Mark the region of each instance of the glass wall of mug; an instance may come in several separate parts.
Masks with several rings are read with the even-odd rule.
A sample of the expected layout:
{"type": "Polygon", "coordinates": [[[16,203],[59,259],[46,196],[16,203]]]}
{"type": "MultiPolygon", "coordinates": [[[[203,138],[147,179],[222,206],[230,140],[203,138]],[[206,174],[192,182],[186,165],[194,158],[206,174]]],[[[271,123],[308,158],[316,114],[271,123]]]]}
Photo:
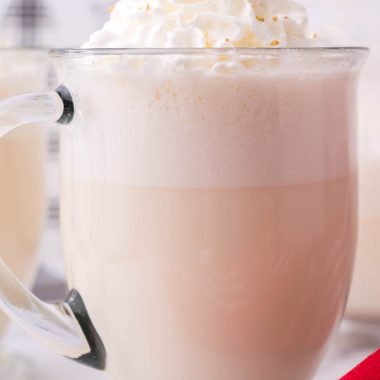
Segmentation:
{"type": "MultiPolygon", "coordinates": [[[[31,286],[34,276],[37,253],[43,226],[45,206],[45,182],[44,178],[45,162],[45,133],[42,125],[28,125],[11,132],[0,140],[0,255],[24,284],[31,286]]],[[[0,100],[17,94],[34,90],[46,91],[49,63],[47,51],[19,49],[1,49],[0,54],[0,100]]],[[[7,324],[7,318],[1,313],[0,318],[0,336],[4,331],[7,324]]]]}
{"type": "Polygon", "coordinates": [[[360,96],[360,105],[359,120],[361,125],[359,138],[360,158],[359,162],[360,168],[360,198],[358,254],[353,283],[348,308],[348,315],[356,318],[369,319],[380,321],[380,278],[377,271],[380,266],[380,200],[378,196],[380,189],[380,118],[378,111],[380,80],[379,66],[380,62],[380,46],[378,42],[380,27],[377,16],[378,2],[371,0],[364,0],[361,4],[361,16],[357,18],[357,2],[353,0],[346,0],[344,4],[345,11],[343,16],[341,11],[343,3],[339,5],[334,2],[329,2],[329,10],[334,13],[330,17],[338,16],[338,26],[341,31],[341,38],[350,43],[361,41],[371,48],[371,55],[364,71],[360,96]],[[366,20],[366,27],[362,27],[361,20],[366,20]]]}
{"type": "Polygon", "coordinates": [[[360,17],[358,17],[358,2],[354,0],[304,0],[308,7],[310,7],[315,30],[320,30],[323,34],[328,35],[330,40],[342,45],[363,44],[370,47],[371,53],[363,74],[359,100],[359,121],[361,127],[359,131],[359,164],[360,168],[359,185],[359,228],[358,251],[353,282],[347,309],[347,316],[357,319],[380,321],[380,278],[377,271],[380,266],[380,199],[377,195],[380,191],[380,118],[378,114],[380,78],[380,46],[378,42],[378,37],[380,33],[380,24],[378,20],[378,2],[374,0],[362,0],[360,8],[360,17]]]}
{"type": "Polygon", "coordinates": [[[148,50],[109,50],[57,52],[53,54],[61,81],[72,93],[75,109],[74,122],[61,128],[61,187],[62,233],[69,285],[81,293],[90,315],[106,346],[110,379],[201,379],[216,380],[275,379],[298,380],[311,379],[331,337],[343,314],[351,278],[356,242],[357,208],[356,97],[359,70],[367,54],[365,49],[328,49],[148,50]]]}
{"type": "Polygon", "coordinates": [[[378,113],[380,80],[379,68],[380,62],[380,49],[376,41],[373,45],[371,56],[363,76],[363,85],[360,92],[360,112],[359,117],[361,128],[359,143],[360,151],[359,157],[360,177],[359,185],[360,193],[358,254],[355,269],[352,287],[348,304],[347,315],[356,319],[368,320],[380,322],[380,279],[379,275],[380,261],[380,199],[378,195],[380,191],[380,118],[378,113]]]}

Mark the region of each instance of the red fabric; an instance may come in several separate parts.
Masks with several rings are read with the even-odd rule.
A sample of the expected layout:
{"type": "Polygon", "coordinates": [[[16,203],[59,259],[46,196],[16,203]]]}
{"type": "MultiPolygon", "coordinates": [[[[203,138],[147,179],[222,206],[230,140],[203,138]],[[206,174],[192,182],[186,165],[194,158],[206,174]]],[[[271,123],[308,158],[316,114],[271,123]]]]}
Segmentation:
{"type": "Polygon", "coordinates": [[[341,379],[342,380],[380,380],[380,350],[375,353],[369,357],[341,379]]]}

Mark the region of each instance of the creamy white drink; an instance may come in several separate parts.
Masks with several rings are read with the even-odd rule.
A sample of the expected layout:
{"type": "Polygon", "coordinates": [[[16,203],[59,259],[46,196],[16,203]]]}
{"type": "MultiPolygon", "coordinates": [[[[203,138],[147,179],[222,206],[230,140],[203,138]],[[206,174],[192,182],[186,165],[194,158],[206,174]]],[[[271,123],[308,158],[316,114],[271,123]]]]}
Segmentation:
{"type": "MultiPolygon", "coordinates": [[[[42,126],[34,125],[20,128],[0,139],[0,256],[26,285],[30,285],[33,277],[37,251],[43,224],[45,188],[44,178],[45,144],[45,134],[42,126]]],[[[48,63],[47,53],[42,51],[10,50],[0,50],[0,100],[23,92],[45,89],[48,63]]],[[[0,318],[0,334],[5,329],[8,319],[1,313],[0,318]]]]}
{"type": "MultiPolygon", "coordinates": [[[[61,153],[62,226],[64,248],[70,285],[82,294],[90,315],[104,342],[108,355],[108,374],[111,380],[253,380],[304,380],[312,377],[333,331],[342,316],[350,280],[356,240],[356,158],[351,148],[354,144],[356,69],[342,52],[288,52],[289,56],[268,51],[155,53],[147,52],[72,57],[72,63],[61,70],[61,79],[72,93],[76,111],[74,122],[61,130],[61,153]]],[[[312,46],[315,39],[307,30],[306,11],[292,1],[124,1],[117,3],[105,28],[92,36],[86,47],[237,47],[312,46]]]]}

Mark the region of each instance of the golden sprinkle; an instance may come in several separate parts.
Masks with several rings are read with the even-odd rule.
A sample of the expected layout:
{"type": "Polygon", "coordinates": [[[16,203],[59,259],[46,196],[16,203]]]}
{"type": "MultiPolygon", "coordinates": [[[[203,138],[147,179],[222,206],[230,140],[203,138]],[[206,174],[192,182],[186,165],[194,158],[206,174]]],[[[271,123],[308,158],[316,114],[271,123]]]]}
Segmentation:
{"type": "Polygon", "coordinates": [[[211,48],[213,47],[209,40],[208,41],[209,35],[207,31],[205,33],[204,31],[205,47],[207,48],[211,48]]]}
{"type": "Polygon", "coordinates": [[[272,40],[271,43],[272,46],[276,46],[280,45],[280,41],[278,40],[272,40]]]}
{"type": "Polygon", "coordinates": [[[112,13],[113,12],[115,8],[115,4],[113,5],[111,5],[108,9],[109,13],[112,13]]]}
{"type": "Polygon", "coordinates": [[[272,15],[272,20],[275,22],[279,21],[278,20],[278,16],[274,15],[273,17],[272,15]]]}
{"type": "Polygon", "coordinates": [[[151,10],[150,9],[150,5],[151,4],[147,3],[146,8],[147,11],[151,10]]]}
{"type": "Polygon", "coordinates": [[[230,39],[229,38],[225,38],[225,42],[230,42],[230,39]]]}
{"type": "Polygon", "coordinates": [[[284,19],[287,20],[290,18],[288,16],[284,16],[284,19]]]}
{"type": "Polygon", "coordinates": [[[256,16],[256,19],[261,22],[265,22],[265,18],[262,16],[256,16]]]}
{"type": "Polygon", "coordinates": [[[313,38],[317,38],[318,37],[318,33],[314,33],[313,36],[313,38]]]}

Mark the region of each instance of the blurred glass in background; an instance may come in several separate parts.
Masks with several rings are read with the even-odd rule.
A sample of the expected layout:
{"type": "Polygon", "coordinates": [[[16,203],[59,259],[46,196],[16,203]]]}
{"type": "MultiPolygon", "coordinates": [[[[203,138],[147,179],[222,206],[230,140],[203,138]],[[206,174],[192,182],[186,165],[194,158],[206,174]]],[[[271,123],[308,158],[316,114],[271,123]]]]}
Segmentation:
{"type": "MultiPolygon", "coordinates": [[[[51,0],[0,0],[0,43],[9,47],[78,47],[85,41],[91,33],[99,29],[109,16],[108,9],[113,2],[109,0],[51,0]]],[[[47,169],[48,205],[48,218],[41,248],[41,268],[37,283],[37,293],[47,299],[53,299],[60,298],[65,292],[64,283],[63,262],[60,254],[59,233],[59,209],[58,156],[59,152],[58,129],[53,125],[48,131],[48,147],[49,157],[47,169]]],[[[57,84],[52,70],[48,86],[53,89],[57,84]]]]}
{"type": "MultiPolygon", "coordinates": [[[[0,139],[0,248],[1,256],[26,286],[31,286],[36,275],[38,250],[44,224],[46,193],[45,189],[46,137],[46,127],[37,123],[11,132],[0,139]]],[[[1,19],[2,31],[0,31],[0,98],[4,99],[22,92],[36,90],[43,91],[47,89],[50,64],[46,49],[29,49],[38,45],[37,41],[42,39],[42,32],[48,24],[49,16],[42,4],[33,3],[33,7],[26,7],[24,3],[14,0],[7,8],[1,19]]],[[[4,338],[10,320],[0,313],[0,379],[13,379],[20,375],[26,375],[29,368],[28,363],[9,350],[4,338]]]]}
{"type": "MultiPolygon", "coordinates": [[[[35,277],[38,261],[38,249],[42,234],[44,222],[46,195],[45,191],[46,135],[46,127],[39,123],[35,123],[11,132],[1,138],[0,145],[0,256],[27,287],[31,286],[35,277]]],[[[50,66],[46,50],[36,49],[5,49],[1,45],[0,50],[0,99],[2,100],[20,93],[34,90],[45,91],[47,87],[47,74],[50,66]]],[[[2,339],[10,321],[1,311],[0,316],[0,379],[13,379],[16,369],[20,366],[26,369],[26,364],[10,352],[2,339]]]]}

